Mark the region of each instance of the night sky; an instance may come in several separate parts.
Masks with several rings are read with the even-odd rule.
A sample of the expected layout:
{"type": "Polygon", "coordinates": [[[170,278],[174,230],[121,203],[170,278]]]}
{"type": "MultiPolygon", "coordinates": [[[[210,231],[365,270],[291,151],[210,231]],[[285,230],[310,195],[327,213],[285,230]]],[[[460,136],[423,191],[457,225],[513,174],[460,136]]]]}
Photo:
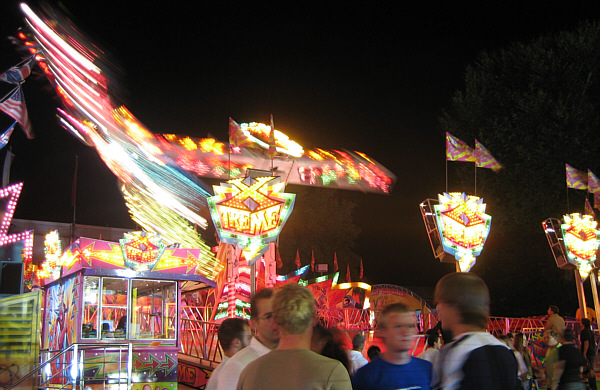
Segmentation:
{"type": "MultiPolygon", "coordinates": [[[[454,270],[453,265],[439,263],[433,256],[418,207],[420,202],[445,190],[444,135],[438,124],[438,116],[455,91],[463,87],[465,67],[473,62],[480,51],[499,49],[515,41],[526,41],[547,33],[576,28],[578,21],[600,19],[599,10],[578,6],[506,4],[464,8],[435,2],[397,2],[387,5],[367,1],[352,7],[323,4],[300,7],[282,3],[272,7],[256,7],[245,2],[194,2],[187,5],[176,3],[127,1],[117,2],[62,1],[77,26],[110,54],[122,69],[120,88],[125,106],[152,131],[201,137],[209,135],[226,142],[229,116],[239,123],[255,121],[267,123],[273,113],[276,127],[308,149],[313,147],[354,149],[368,154],[396,174],[397,182],[391,196],[346,192],[342,195],[359,204],[353,219],[362,232],[354,251],[364,259],[366,280],[372,284],[389,283],[405,286],[434,286],[441,275],[454,270]]],[[[77,223],[119,227],[133,227],[114,178],[93,149],[86,147],[58,126],[54,113],[57,101],[48,83],[33,75],[23,86],[36,139],[28,141],[18,129],[9,144],[14,154],[11,182],[24,181],[25,185],[15,218],[65,222],[72,222],[71,193],[76,154],[80,159],[77,195],[77,223]]],[[[23,19],[15,0],[0,5],[0,65],[3,70],[20,61],[19,55],[5,37],[15,34],[23,19]]],[[[13,122],[2,114],[1,129],[13,122]]],[[[485,262],[485,249],[477,262],[485,262]]],[[[554,264],[549,250],[549,267],[554,264]]]]}

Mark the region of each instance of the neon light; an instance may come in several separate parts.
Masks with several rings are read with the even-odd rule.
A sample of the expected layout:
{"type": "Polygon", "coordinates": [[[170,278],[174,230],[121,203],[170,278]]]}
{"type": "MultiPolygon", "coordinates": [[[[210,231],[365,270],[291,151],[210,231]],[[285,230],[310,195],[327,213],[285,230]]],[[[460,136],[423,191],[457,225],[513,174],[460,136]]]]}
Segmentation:
{"type": "Polygon", "coordinates": [[[491,216],[485,214],[485,204],[481,198],[456,192],[448,194],[439,195],[439,204],[434,206],[438,230],[442,239],[442,245],[447,253],[454,255],[459,264],[461,271],[466,272],[470,270],[475,263],[475,259],[481,252],[491,227],[491,216]]]}
{"type": "Polygon", "coordinates": [[[596,252],[600,244],[600,230],[597,230],[597,223],[591,215],[581,215],[578,213],[564,215],[564,222],[561,227],[566,250],[569,261],[577,266],[581,275],[585,279],[589,274],[596,259],[596,252]]]}
{"type": "Polygon", "coordinates": [[[284,183],[279,182],[279,177],[270,176],[254,178],[250,177],[230,180],[220,186],[213,186],[216,195],[207,199],[212,218],[222,242],[235,245],[241,248],[249,265],[251,265],[266,252],[269,243],[275,241],[293,209],[295,195],[281,192],[284,183]]]}
{"type": "Polygon", "coordinates": [[[155,234],[142,231],[124,233],[124,238],[120,240],[121,249],[126,266],[137,271],[146,271],[151,270],[161,257],[166,247],[161,238],[155,234]]]}

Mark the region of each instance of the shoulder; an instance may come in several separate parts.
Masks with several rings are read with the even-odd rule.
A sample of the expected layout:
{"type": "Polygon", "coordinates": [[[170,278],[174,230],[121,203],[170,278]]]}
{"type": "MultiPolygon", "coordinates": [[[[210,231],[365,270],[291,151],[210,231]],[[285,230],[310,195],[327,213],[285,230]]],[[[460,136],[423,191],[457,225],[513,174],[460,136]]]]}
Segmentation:
{"type": "Polygon", "coordinates": [[[409,364],[416,366],[414,367],[425,368],[431,370],[432,368],[432,364],[430,361],[417,357],[412,357],[410,362],[409,364]]]}

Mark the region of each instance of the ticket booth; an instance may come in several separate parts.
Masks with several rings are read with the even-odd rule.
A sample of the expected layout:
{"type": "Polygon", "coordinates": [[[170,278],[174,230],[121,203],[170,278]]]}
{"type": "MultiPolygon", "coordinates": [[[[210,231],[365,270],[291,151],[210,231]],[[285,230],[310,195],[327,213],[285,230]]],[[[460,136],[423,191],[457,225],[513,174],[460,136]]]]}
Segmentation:
{"type": "MultiPolygon", "coordinates": [[[[183,285],[193,283],[214,287],[216,283],[203,274],[202,270],[213,269],[217,272],[216,259],[203,249],[170,248],[163,244],[159,237],[143,232],[129,233],[118,243],[85,238],[78,239],[64,251],[55,264],[43,264],[37,276],[45,290],[45,305],[43,325],[42,349],[50,351],[60,351],[76,343],[86,348],[83,364],[85,378],[110,377],[112,369],[117,370],[117,362],[130,361],[132,388],[142,390],[146,384],[152,388],[175,389],[177,381],[177,355],[180,348],[179,330],[180,322],[180,298],[183,285]],[[103,346],[113,344],[132,344],[132,358],[121,352],[109,354],[99,352],[103,346]]],[[[93,380],[86,380],[85,386],[101,388],[106,385],[106,381],[95,384],[93,380]]],[[[62,362],[56,361],[52,370],[59,370],[62,362]]]]}

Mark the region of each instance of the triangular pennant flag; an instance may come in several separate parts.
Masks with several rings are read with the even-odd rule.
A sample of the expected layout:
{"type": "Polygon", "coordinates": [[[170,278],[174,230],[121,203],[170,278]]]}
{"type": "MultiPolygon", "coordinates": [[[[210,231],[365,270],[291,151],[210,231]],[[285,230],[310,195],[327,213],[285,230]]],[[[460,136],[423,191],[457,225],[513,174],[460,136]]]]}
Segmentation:
{"type": "Polygon", "coordinates": [[[0,80],[4,81],[11,84],[19,84],[23,83],[26,78],[31,74],[32,69],[35,64],[35,55],[29,58],[10,68],[4,72],[0,74],[0,80]]]}
{"type": "Polygon", "coordinates": [[[595,214],[587,196],[586,194],[584,212],[586,215],[590,215],[595,217],[595,214]]]}
{"type": "Polygon", "coordinates": [[[588,169],[588,176],[587,180],[588,184],[588,192],[593,193],[599,193],[600,191],[600,181],[592,171],[588,169]]]}
{"type": "Polygon", "coordinates": [[[273,159],[277,152],[276,147],[274,131],[275,131],[274,123],[273,119],[273,115],[271,113],[270,119],[271,123],[270,124],[270,128],[268,144],[269,144],[268,153],[268,158],[273,159]]]}
{"type": "Polygon", "coordinates": [[[455,137],[448,132],[446,132],[446,160],[453,161],[462,161],[475,162],[476,160],[475,153],[473,149],[463,141],[455,137]]]}
{"type": "Polygon", "coordinates": [[[594,207],[595,209],[600,210],[600,193],[595,193],[593,194],[594,200],[593,198],[594,207]]]}
{"type": "Polygon", "coordinates": [[[20,84],[4,98],[0,103],[0,110],[2,111],[17,121],[29,139],[34,139],[29,120],[27,110],[21,87],[20,84]]]}
{"type": "Polygon", "coordinates": [[[8,144],[10,137],[12,133],[17,122],[15,121],[5,132],[0,135],[0,149],[1,149],[8,144]]]}
{"type": "Polygon", "coordinates": [[[242,131],[238,123],[236,123],[230,116],[229,121],[229,140],[230,146],[234,146],[239,147],[252,145],[253,143],[242,131]]]}
{"type": "Polygon", "coordinates": [[[364,272],[363,265],[363,260],[361,257],[360,264],[360,269],[359,280],[362,280],[363,276],[363,270],[364,272]]]}
{"type": "Polygon", "coordinates": [[[338,267],[337,254],[338,253],[334,252],[334,271],[336,272],[338,271],[338,267]]]}
{"type": "Polygon", "coordinates": [[[295,258],[295,263],[297,267],[298,270],[301,266],[301,262],[299,253],[299,249],[297,249],[296,260],[295,258]]]}
{"type": "Polygon", "coordinates": [[[496,173],[500,171],[503,167],[479,141],[475,138],[475,146],[476,166],[478,167],[490,169],[496,173]]]}
{"type": "Polygon", "coordinates": [[[314,254],[314,249],[312,252],[311,267],[311,271],[314,272],[315,259],[314,254]]]}
{"type": "Polygon", "coordinates": [[[566,184],[568,188],[583,190],[587,190],[587,174],[574,168],[568,164],[565,164],[566,168],[566,184]]]}
{"type": "Polygon", "coordinates": [[[349,284],[351,281],[351,276],[350,271],[349,264],[348,262],[347,267],[346,280],[349,284]]]}

